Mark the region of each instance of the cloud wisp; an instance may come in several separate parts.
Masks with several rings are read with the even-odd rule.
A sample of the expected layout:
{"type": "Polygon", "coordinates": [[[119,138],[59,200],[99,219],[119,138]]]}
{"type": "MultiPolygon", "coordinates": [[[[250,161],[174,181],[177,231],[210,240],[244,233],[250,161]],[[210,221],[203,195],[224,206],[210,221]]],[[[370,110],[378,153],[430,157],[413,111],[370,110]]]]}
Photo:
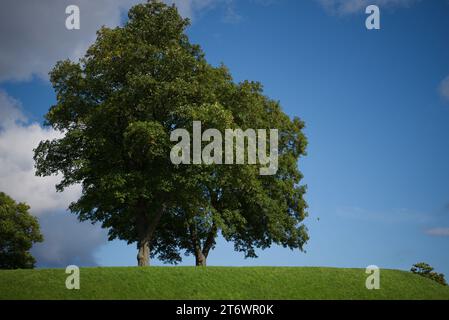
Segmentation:
{"type": "Polygon", "coordinates": [[[425,230],[425,232],[427,235],[439,237],[449,237],[449,228],[437,227],[439,228],[433,228],[425,230]]]}
{"type": "Polygon", "coordinates": [[[341,207],[337,208],[336,214],[341,217],[347,219],[369,222],[392,224],[417,223],[419,224],[424,223],[428,223],[434,219],[431,215],[424,213],[419,212],[415,212],[405,208],[393,209],[388,210],[384,211],[374,211],[363,208],[351,206],[341,207]]]}
{"type": "Polygon", "coordinates": [[[421,0],[316,0],[329,14],[344,15],[358,13],[365,13],[365,8],[369,5],[378,5],[379,7],[390,8],[396,8],[400,7],[404,8],[408,7],[421,0]]]}
{"type": "Polygon", "coordinates": [[[442,97],[447,101],[449,102],[449,76],[446,77],[446,78],[442,80],[439,86],[439,92],[442,97]]]}

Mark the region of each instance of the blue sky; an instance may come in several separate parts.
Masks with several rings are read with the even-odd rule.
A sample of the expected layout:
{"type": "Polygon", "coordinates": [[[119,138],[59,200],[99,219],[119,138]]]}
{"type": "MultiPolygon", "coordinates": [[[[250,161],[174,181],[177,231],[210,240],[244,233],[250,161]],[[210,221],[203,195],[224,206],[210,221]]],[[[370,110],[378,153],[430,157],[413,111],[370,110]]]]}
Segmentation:
{"type": "MultiPolygon", "coordinates": [[[[311,238],[306,247],[306,253],[275,247],[259,252],[259,259],[244,259],[240,253],[234,252],[232,244],[221,240],[208,259],[208,265],[315,265],[345,267],[365,267],[372,264],[387,268],[409,269],[414,262],[426,261],[449,277],[449,92],[443,81],[449,74],[449,1],[378,1],[381,12],[381,30],[366,30],[365,25],[364,0],[350,0],[355,5],[349,9],[325,7],[322,3],[340,3],[340,1],[247,0],[243,1],[218,1],[200,6],[198,1],[183,12],[194,20],[188,31],[191,41],[201,45],[209,62],[216,65],[222,62],[228,66],[237,82],[245,79],[261,81],[267,95],[280,101],[286,113],[304,119],[309,143],[307,156],[298,162],[308,188],[307,197],[309,216],[306,221],[311,238]]],[[[27,120],[22,127],[42,122],[43,116],[55,99],[52,88],[40,70],[23,72],[24,77],[4,76],[0,88],[11,104],[18,106],[27,120]]],[[[116,265],[136,265],[136,249],[120,241],[106,242],[102,233],[89,225],[89,232],[95,232],[93,251],[83,264],[116,265]]],[[[49,209],[53,216],[64,214],[64,198],[49,209]]],[[[40,266],[55,265],[48,256],[40,261],[40,266]]],[[[182,264],[193,265],[193,257],[187,257],[182,264]]],[[[49,222],[46,231],[59,226],[49,222]]],[[[38,213],[44,222],[51,217],[38,213]]],[[[20,198],[20,191],[8,190],[20,198]]],[[[38,50],[45,57],[45,48],[38,50]]],[[[81,256],[85,251],[76,249],[81,256]]],[[[60,263],[73,263],[62,259],[60,263]]],[[[75,233],[71,239],[77,242],[75,233]]]]}

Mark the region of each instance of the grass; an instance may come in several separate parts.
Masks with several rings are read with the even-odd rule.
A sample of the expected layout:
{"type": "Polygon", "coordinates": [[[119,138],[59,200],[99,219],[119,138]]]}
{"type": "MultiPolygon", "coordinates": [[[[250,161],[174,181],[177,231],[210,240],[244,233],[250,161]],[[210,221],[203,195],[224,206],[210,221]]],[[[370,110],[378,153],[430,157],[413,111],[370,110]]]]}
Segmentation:
{"type": "Polygon", "coordinates": [[[205,268],[185,267],[100,267],[96,268],[80,268],[80,290],[68,290],[65,286],[66,274],[64,269],[8,270],[0,270],[0,299],[205,299],[372,299],[449,299],[449,288],[430,280],[408,272],[395,270],[381,270],[380,278],[381,288],[377,290],[366,290],[365,285],[366,275],[364,269],[352,269],[313,267],[209,267],[205,268]]]}

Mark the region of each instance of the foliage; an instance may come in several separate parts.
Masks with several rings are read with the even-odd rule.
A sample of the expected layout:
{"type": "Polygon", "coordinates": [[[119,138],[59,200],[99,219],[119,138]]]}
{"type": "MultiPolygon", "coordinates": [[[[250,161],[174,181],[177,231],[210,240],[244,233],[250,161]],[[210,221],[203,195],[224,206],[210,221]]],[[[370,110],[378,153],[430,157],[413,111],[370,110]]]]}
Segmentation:
{"type": "Polygon", "coordinates": [[[29,251],[34,243],[43,241],[43,237],[40,232],[38,221],[35,217],[31,216],[28,211],[30,207],[24,203],[16,203],[13,199],[0,191],[0,269],[34,268],[35,260],[29,251]]]}
{"type": "Polygon", "coordinates": [[[414,264],[411,269],[411,272],[430,279],[439,283],[443,285],[447,286],[447,284],[445,280],[444,274],[440,273],[434,272],[434,268],[429,265],[429,264],[422,262],[420,263],[414,264]]]}

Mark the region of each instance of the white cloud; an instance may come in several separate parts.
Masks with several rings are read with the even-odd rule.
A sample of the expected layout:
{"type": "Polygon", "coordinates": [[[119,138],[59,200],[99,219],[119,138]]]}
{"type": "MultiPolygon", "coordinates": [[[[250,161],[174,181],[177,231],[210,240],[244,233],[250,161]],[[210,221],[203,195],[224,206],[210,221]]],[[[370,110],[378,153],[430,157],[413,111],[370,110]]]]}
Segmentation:
{"type": "Polygon", "coordinates": [[[10,97],[4,92],[0,90],[0,190],[6,193],[18,201],[25,202],[31,206],[31,210],[33,214],[39,216],[51,211],[66,209],[70,203],[78,197],[80,193],[80,186],[68,188],[64,193],[56,193],[55,186],[60,180],[57,176],[45,177],[36,177],[35,173],[33,155],[33,150],[41,140],[49,140],[60,137],[61,134],[50,128],[42,128],[39,124],[33,123],[30,124],[26,123],[26,118],[21,111],[19,103],[10,97]]]}
{"type": "Polygon", "coordinates": [[[449,237],[449,228],[433,228],[425,231],[425,232],[427,235],[436,236],[445,237],[449,237]]]}
{"type": "Polygon", "coordinates": [[[439,87],[439,91],[442,97],[448,100],[449,102],[449,76],[442,80],[442,81],[439,87]]]}
{"type": "MultiPolygon", "coordinates": [[[[30,80],[34,75],[43,79],[48,79],[48,73],[56,61],[64,59],[78,59],[95,39],[97,30],[103,25],[110,27],[114,27],[120,24],[122,15],[133,5],[145,1],[133,0],[41,0],[37,1],[33,0],[4,0],[1,5],[0,16],[0,82],[9,80],[18,81],[30,80]],[[80,9],[80,22],[81,26],[79,30],[67,30],[65,26],[66,15],[65,8],[69,5],[77,5],[80,9]]],[[[198,12],[211,7],[223,0],[166,0],[167,3],[176,3],[182,16],[191,18],[198,12]]]]}
{"type": "Polygon", "coordinates": [[[332,14],[343,14],[364,13],[367,6],[374,4],[380,7],[392,8],[397,7],[408,7],[413,4],[421,0],[315,0],[328,12],[332,14]]]}

